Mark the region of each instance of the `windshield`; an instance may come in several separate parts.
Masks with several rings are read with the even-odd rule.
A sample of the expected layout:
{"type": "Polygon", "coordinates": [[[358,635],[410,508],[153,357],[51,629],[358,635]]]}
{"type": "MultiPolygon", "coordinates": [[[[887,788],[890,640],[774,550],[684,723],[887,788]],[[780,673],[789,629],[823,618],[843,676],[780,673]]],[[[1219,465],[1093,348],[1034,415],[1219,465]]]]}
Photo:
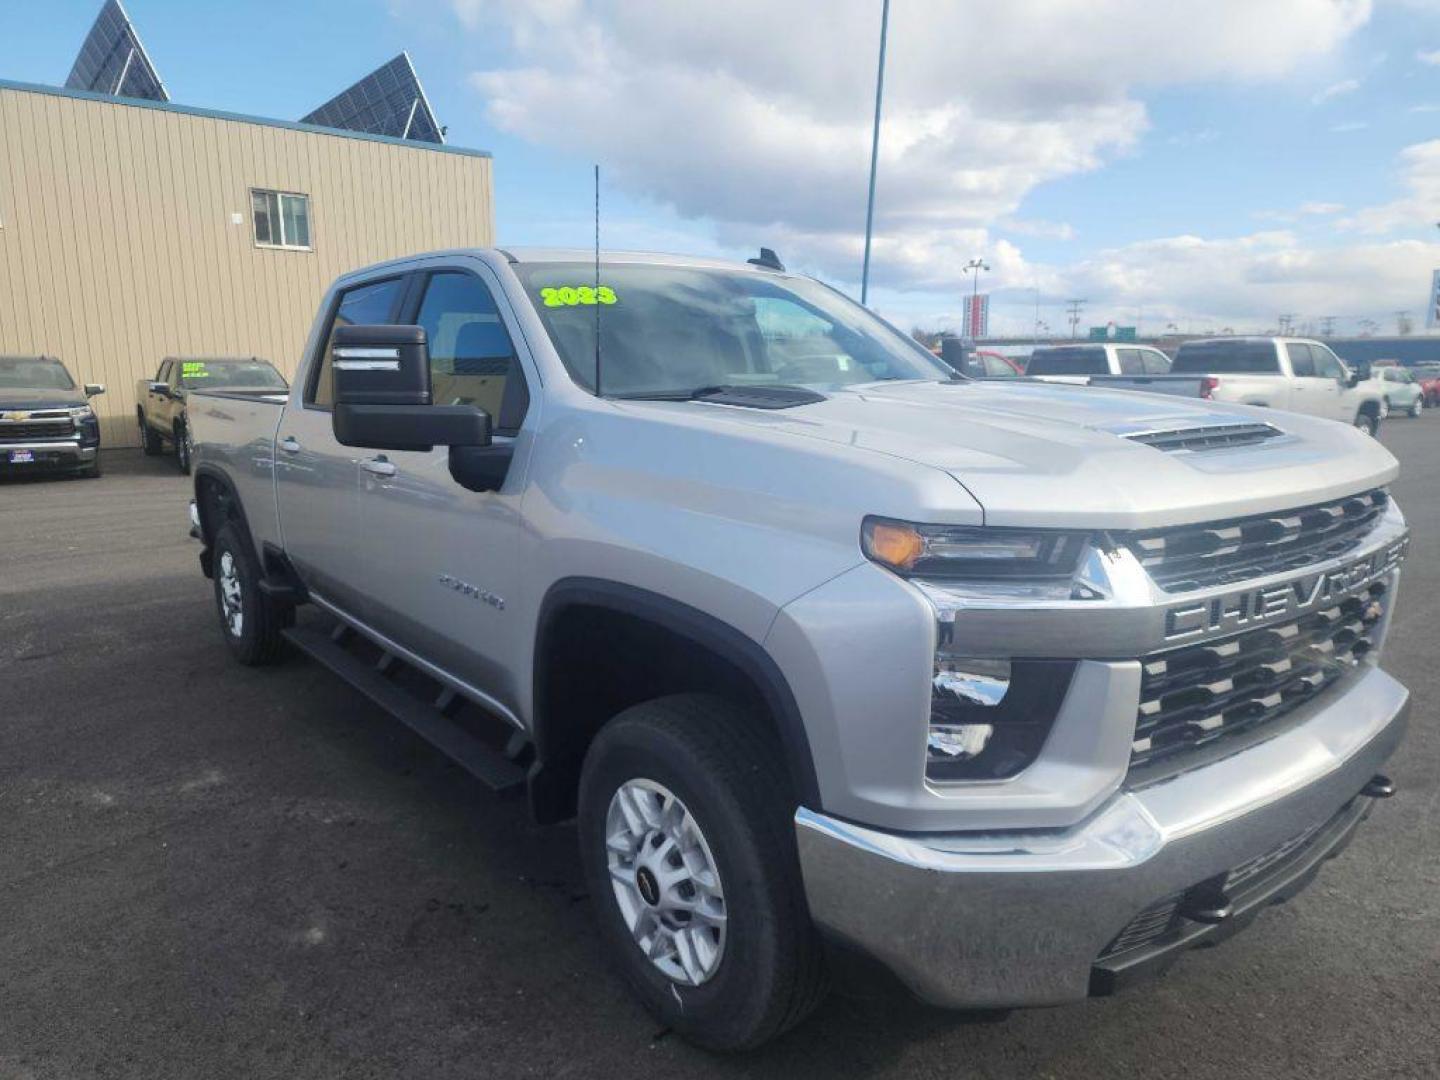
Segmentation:
{"type": "Polygon", "coordinates": [[[215,389],[240,387],[263,389],[288,389],[288,384],[275,368],[265,361],[200,361],[186,360],[181,362],[180,386],[215,389]]]}
{"type": "Polygon", "coordinates": [[[1026,368],[1026,374],[1030,376],[1043,375],[1108,375],[1108,360],[1103,346],[1066,346],[1035,350],[1026,368]]]}
{"type": "Polygon", "coordinates": [[[0,357],[0,388],[29,389],[73,390],[75,385],[65,367],[58,361],[39,358],[0,357]]]}
{"type": "Polygon", "coordinates": [[[1242,373],[1277,373],[1279,368],[1275,344],[1268,341],[1222,341],[1186,343],[1179,347],[1171,368],[1171,374],[1242,373]]]}
{"type": "Polygon", "coordinates": [[[909,338],[858,305],[820,284],[804,277],[717,269],[639,264],[604,264],[599,289],[595,289],[593,263],[542,263],[515,266],[563,363],[576,383],[594,390],[596,316],[599,322],[602,391],[609,396],[685,397],[702,388],[724,385],[791,385],[825,391],[853,384],[895,380],[949,380],[952,371],[909,338]]]}

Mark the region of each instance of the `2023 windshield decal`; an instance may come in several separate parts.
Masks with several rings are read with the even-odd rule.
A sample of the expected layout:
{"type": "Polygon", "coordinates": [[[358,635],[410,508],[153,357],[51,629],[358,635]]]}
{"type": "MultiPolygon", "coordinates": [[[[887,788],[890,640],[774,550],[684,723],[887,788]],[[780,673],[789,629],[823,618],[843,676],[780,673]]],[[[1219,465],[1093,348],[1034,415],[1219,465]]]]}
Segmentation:
{"type": "Polygon", "coordinates": [[[617,303],[617,295],[610,286],[563,286],[561,287],[548,287],[540,289],[540,296],[544,306],[549,307],[608,305],[617,303]]]}

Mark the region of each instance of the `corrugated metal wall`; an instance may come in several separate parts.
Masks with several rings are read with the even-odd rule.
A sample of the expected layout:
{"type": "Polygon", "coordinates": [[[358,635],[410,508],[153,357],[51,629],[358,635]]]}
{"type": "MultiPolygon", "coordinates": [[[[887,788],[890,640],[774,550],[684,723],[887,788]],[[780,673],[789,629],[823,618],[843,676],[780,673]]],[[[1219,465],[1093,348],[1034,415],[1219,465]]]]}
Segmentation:
{"type": "Polygon", "coordinates": [[[95,400],[106,446],[137,445],[134,382],[153,373],[165,355],[261,355],[292,377],[323,290],[339,274],[373,262],[426,250],[493,244],[492,171],[488,156],[320,133],[181,110],[0,86],[0,354],[49,354],[63,359],[78,382],[105,382],[108,392],[95,400]],[[312,251],[282,250],[255,246],[250,207],[251,187],[308,194],[312,251]]]}

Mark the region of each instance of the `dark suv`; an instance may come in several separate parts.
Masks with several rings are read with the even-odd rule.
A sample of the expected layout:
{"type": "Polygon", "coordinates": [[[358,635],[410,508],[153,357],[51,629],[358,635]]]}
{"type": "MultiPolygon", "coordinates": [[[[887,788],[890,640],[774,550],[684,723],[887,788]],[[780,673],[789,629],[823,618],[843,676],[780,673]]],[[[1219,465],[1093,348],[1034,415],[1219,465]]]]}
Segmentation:
{"type": "Polygon", "coordinates": [[[77,385],[59,359],[41,356],[0,356],[0,475],[12,475],[43,470],[56,470],[92,477],[100,476],[100,440],[98,420],[87,399],[105,392],[102,384],[77,385]]]}

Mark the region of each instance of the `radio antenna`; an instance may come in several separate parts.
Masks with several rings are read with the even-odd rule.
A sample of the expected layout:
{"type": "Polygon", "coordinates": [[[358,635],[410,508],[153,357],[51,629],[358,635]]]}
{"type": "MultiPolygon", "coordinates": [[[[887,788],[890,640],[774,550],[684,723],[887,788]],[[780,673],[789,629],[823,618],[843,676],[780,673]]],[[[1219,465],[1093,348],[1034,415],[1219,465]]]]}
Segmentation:
{"type": "Polygon", "coordinates": [[[595,234],[594,257],[594,298],[595,374],[595,393],[597,397],[602,397],[601,368],[600,316],[601,305],[599,301],[600,279],[600,172],[598,162],[594,167],[595,234]]]}

